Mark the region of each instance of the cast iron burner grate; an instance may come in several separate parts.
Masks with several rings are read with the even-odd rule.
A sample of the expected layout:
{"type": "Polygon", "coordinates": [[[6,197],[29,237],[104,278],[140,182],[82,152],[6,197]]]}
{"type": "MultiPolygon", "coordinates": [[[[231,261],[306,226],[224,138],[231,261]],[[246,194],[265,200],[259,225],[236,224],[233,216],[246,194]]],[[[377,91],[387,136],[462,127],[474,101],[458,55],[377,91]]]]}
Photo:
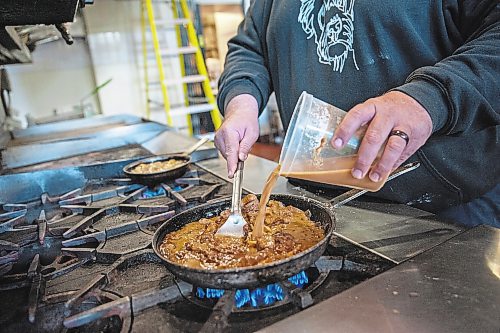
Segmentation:
{"type": "MultiPolygon", "coordinates": [[[[133,183],[127,178],[105,179],[89,179],[84,186],[59,196],[40,195],[39,199],[24,203],[2,204],[0,211],[0,299],[5,300],[11,299],[10,295],[19,295],[25,305],[13,306],[0,302],[0,324],[8,331],[18,331],[17,321],[27,325],[22,331],[46,331],[51,322],[58,322],[46,317],[51,316],[47,309],[57,313],[58,304],[67,302],[72,295],[104,273],[115,263],[128,254],[140,252],[150,246],[153,233],[160,224],[178,212],[208,200],[224,197],[231,191],[231,185],[215,176],[193,166],[182,178],[153,188],[133,183]],[[194,191],[197,187],[205,187],[198,191],[194,191]]],[[[112,299],[105,295],[96,300],[90,299],[83,302],[90,308],[112,299]]],[[[127,289],[128,281],[120,281],[122,291],[127,289]]],[[[47,331],[66,330],[57,325],[47,331]]],[[[90,327],[79,327],[79,331],[94,331],[90,327]]],[[[131,284],[132,290],[140,284],[131,284]]]]}
{"type": "Polygon", "coordinates": [[[183,281],[178,281],[166,269],[152,251],[148,249],[131,254],[120,259],[107,270],[77,292],[65,303],[70,315],[63,321],[67,328],[76,328],[88,324],[95,320],[103,320],[116,314],[121,318],[133,318],[134,324],[143,325],[148,319],[148,314],[161,312],[163,317],[167,317],[171,325],[178,323],[179,327],[170,327],[174,331],[194,331],[209,332],[232,331],[252,331],[259,327],[263,327],[278,318],[289,315],[308,307],[324,298],[329,297],[383,271],[392,265],[370,253],[366,253],[343,241],[337,249],[330,245],[325,254],[311,267],[290,279],[258,289],[247,292],[251,302],[245,301],[245,291],[205,289],[195,287],[183,281]],[[106,290],[122,297],[83,312],[75,311],[74,307],[85,301],[87,297],[97,295],[106,290]],[[277,292],[277,285],[281,290],[281,297],[272,304],[266,304],[254,308],[251,299],[254,292],[256,303],[265,296],[262,290],[277,292]],[[245,324],[242,318],[251,318],[251,325],[245,324]],[[341,282],[347,279],[352,283],[341,282]]]}

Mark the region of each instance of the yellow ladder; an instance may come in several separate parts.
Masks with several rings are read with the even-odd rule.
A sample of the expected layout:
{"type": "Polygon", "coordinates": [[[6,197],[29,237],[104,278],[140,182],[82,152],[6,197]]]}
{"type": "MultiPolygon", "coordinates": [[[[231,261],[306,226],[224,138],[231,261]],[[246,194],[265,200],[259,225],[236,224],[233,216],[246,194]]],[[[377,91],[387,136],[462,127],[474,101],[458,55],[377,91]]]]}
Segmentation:
{"type": "Polygon", "coordinates": [[[149,120],[151,114],[150,103],[150,87],[153,83],[149,81],[147,57],[148,53],[146,35],[146,17],[149,25],[156,62],[158,68],[159,82],[165,112],[168,126],[175,127],[171,116],[187,115],[187,125],[190,135],[194,134],[191,122],[191,114],[210,111],[212,121],[216,130],[220,126],[222,121],[210,83],[204,59],[200,47],[196,31],[191,17],[189,8],[186,0],[171,0],[171,6],[173,15],[173,19],[160,22],[156,22],[152,0],[141,0],[141,7],[142,45],[146,100],[146,116],[149,120]],[[175,28],[178,48],[161,50],[157,27],[159,24],[175,28]],[[184,107],[171,108],[168,90],[168,87],[179,83],[183,83],[184,99],[184,107]],[[163,58],[178,55],[181,68],[181,77],[167,77],[164,67],[163,58]],[[201,83],[202,88],[206,103],[190,105],[188,98],[188,84],[201,83]],[[192,75],[185,75],[184,58],[188,54],[194,54],[196,67],[198,74],[192,75]],[[181,27],[186,29],[189,45],[182,45],[181,34],[181,27]],[[178,15],[178,6],[180,6],[182,17],[178,15]]]}

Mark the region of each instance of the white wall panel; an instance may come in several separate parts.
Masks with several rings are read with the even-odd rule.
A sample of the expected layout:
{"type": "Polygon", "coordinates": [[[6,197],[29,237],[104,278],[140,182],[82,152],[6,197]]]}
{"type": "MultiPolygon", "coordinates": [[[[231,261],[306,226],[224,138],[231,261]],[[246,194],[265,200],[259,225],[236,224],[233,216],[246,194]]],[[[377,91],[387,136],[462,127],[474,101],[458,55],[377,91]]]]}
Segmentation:
{"type": "Polygon", "coordinates": [[[89,6],[85,6],[85,13],[88,29],[88,40],[94,64],[96,79],[99,83],[112,79],[110,83],[100,91],[99,95],[103,112],[105,114],[129,113],[141,116],[144,115],[144,102],[139,71],[139,59],[136,53],[136,40],[134,35],[136,32],[140,36],[139,2],[100,0],[89,6]]]}
{"type": "MultiPolygon", "coordinates": [[[[94,86],[91,73],[90,60],[85,49],[84,41],[76,38],[74,44],[70,46],[65,44],[62,40],[39,45],[32,54],[33,63],[27,64],[10,65],[6,67],[12,86],[12,108],[22,115],[29,115],[34,118],[38,118],[53,115],[55,111],[61,113],[73,111],[74,107],[79,107],[80,99],[93,90],[94,86]]],[[[93,110],[98,111],[97,102],[93,97],[86,101],[91,103],[93,110]]]]}
{"type": "MultiPolygon", "coordinates": [[[[145,117],[145,87],[141,38],[140,11],[140,1],[132,1],[98,0],[92,5],[86,7],[86,16],[89,30],[88,37],[98,82],[103,82],[111,78],[112,82],[99,94],[104,115],[105,114],[127,113],[145,117]]],[[[148,25],[147,29],[149,81],[158,81],[157,65],[155,60],[148,25]]],[[[162,48],[172,48],[177,46],[176,36],[173,29],[167,30],[158,28],[159,40],[162,48]]],[[[179,61],[177,57],[164,59],[164,67],[167,78],[176,78],[181,76],[179,61]]],[[[165,3],[154,3],[156,22],[172,19],[172,13],[169,6],[165,3]]],[[[181,84],[169,88],[170,103],[173,105],[183,103],[183,92],[181,84]]],[[[158,84],[156,88],[150,86],[150,99],[163,104],[161,92],[158,84]]],[[[159,122],[166,123],[166,117],[163,109],[152,113],[151,119],[159,122]]],[[[176,126],[185,126],[185,117],[173,119],[176,126]]]]}

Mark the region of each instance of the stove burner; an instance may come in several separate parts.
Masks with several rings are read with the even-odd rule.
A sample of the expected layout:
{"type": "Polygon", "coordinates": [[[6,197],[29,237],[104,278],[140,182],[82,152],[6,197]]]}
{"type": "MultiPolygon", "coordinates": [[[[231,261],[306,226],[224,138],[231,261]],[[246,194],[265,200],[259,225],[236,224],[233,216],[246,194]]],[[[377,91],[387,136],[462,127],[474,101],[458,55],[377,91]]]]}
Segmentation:
{"type": "Polygon", "coordinates": [[[11,231],[19,230],[20,225],[24,227],[36,225],[39,230],[40,243],[43,243],[45,235],[47,232],[48,223],[53,223],[71,214],[71,210],[59,206],[58,202],[62,200],[67,200],[80,194],[82,190],[78,189],[69,192],[60,196],[51,197],[46,193],[41,194],[39,199],[27,203],[19,204],[2,204],[0,211],[0,234],[11,231]]]}
{"type": "Polygon", "coordinates": [[[285,295],[284,294],[283,289],[280,284],[276,283],[277,284],[271,284],[263,288],[258,288],[251,291],[247,289],[241,290],[237,290],[235,294],[235,304],[237,308],[242,308],[245,304],[250,303],[252,307],[256,307],[272,305],[277,301],[282,301],[285,295]]]}
{"type": "MultiPolygon", "coordinates": [[[[234,298],[236,307],[241,308],[248,304],[255,308],[273,305],[277,301],[281,301],[285,299],[285,294],[281,284],[279,283],[274,283],[262,288],[257,288],[252,290],[246,289],[242,289],[236,290],[234,298]]],[[[224,290],[208,288],[204,289],[204,288],[197,287],[196,296],[201,299],[206,298],[213,298],[217,299],[222,297],[224,294],[224,290]]],[[[309,282],[306,272],[303,271],[287,279],[295,286],[301,288],[309,282]]]]}
{"type": "Polygon", "coordinates": [[[173,188],[172,189],[173,191],[178,192],[182,191],[183,189],[187,187],[187,185],[183,186],[179,184],[180,185],[177,185],[173,188]]]}
{"type": "Polygon", "coordinates": [[[102,208],[112,205],[115,205],[125,201],[128,196],[135,191],[139,190],[143,187],[138,184],[132,184],[130,179],[110,179],[110,180],[98,182],[92,181],[83,189],[78,189],[79,193],[83,193],[82,195],[74,196],[68,199],[60,200],[58,205],[83,205],[91,207],[102,208]]]}
{"type": "Polygon", "coordinates": [[[148,188],[142,192],[140,198],[138,199],[148,199],[157,197],[161,197],[166,196],[166,192],[164,188],[162,186],[158,186],[152,189],[150,188],[148,188]]]}
{"type": "MultiPolygon", "coordinates": [[[[35,193],[32,201],[0,205],[0,298],[9,302],[0,302],[0,331],[74,332],[101,331],[148,332],[158,328],[174,332],[194,331],[211,332],[229,331],[240,332],[255,331],[336,294],[387,269],[391,264],[377,256],[339,239],[333,239],[324,255],[312,266],[292,278],[254,290],[224,290],[196,288],[185,282],[176,280],[151,249],[151,238],[158,226],[173,215],[186,209],[232,195],[232,184],[193,164],[190,170],[180,178],[151,188],[133,183],[128,179],[102,177],[102,168],[98,167],[86,176],[84,184],[79,181],[76,189],[59,196],[35,193]]],[[[121,176],[116,171],[112,177],[121,176]]]]}

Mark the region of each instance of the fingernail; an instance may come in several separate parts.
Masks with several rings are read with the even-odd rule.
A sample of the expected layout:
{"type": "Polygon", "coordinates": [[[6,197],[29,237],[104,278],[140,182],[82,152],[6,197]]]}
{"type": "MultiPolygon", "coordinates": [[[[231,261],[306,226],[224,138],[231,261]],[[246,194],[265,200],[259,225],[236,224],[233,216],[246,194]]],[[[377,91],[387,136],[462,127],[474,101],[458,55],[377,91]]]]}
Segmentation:
{"type": "Polygon", "coordinates": [[[352,172],[353,177],[357,179],[362,179],[362,171],[358,169],[354,169],[352,172]]]}
{"type": "Polygon", "coordinates": [[[239,158],[241,161],[245,161],[247,159],[247,155],[242,153],[239,154],[239,158]]]}
{"type": "Polygon", "coordinates": [[[334,140],[334,146],[337,148],[341,148],[343,144],[343,140],[340,138],[338,138],[334,140]]]}
{"type": "Polygon", "coordinates": [[[374,172],[372,173],[371,173],[369,177],[370,177],[370,179],[374,182],[378,182],[380,179],[380,175],[378,173],[374,172]]]}

